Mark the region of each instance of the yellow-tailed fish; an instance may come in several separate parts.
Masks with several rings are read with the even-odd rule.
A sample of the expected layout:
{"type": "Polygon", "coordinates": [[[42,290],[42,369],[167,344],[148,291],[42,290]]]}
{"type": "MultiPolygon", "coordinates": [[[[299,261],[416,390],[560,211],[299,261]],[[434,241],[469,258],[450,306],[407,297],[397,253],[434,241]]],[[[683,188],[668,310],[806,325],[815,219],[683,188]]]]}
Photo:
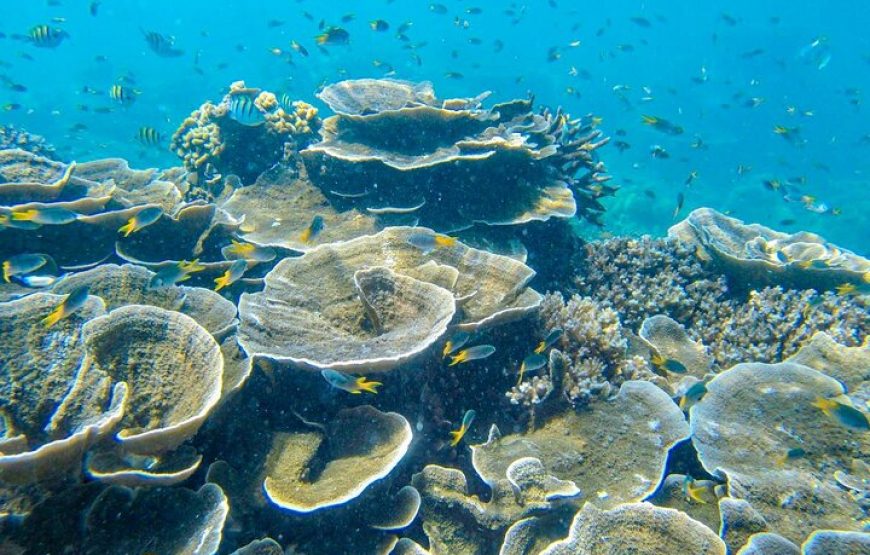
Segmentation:
{"type": "Polygon", "coordinates": [[[678,192],[675,207],[672,214],[672,219],[675,220],[679,214],[682,209],[685,200],[683,192],[678,192]]]}
{"type": "Polygon", "coordinates": [[[445,358],[449,355],[462,348],[467,343],[471,336],[468,332],[458,331],[450,337],[443,347],[442,354],[442,358],[445,358]]]}
{"type": "Polygon", "coordinates": [[[476,414],[475,410],[467,410],[463,416],[462,422],[459,429],[450,432],[451,440],[450,445],[453,447],[457,446],[470,428],[475,418],[476,414]]]}
{"type": "Polygon", "coordinates": [[[374,394],[378,393],[377,388],[381,386],[382,382],[369,381],[363,376],[356,376],[339,372],[329,369],[325,369],[320,372],[323,377],[331,386],[348,392],[352,394],[361,394],[363,391],[374,394]]]}
{"type": "Polygon", "coordinates": [[[519,370],[517,384],[521,383],[526,372],[529,372],[537,370],[543,367],[547,364],[547,359],[543,354],[537,353],[533,353],[525,358],[522,362],[519,370]]]}
{"type": "Polygon", "coordinates": [[[60,225],[72,222],[78,218],[79,214],[66,208],[58,207],[42,207],[26,209],[13,210],[11,214],[11,220],[19,222],[30,222],[34,224],[45,225],[60,225]]]}
{"type": "Polygon", "coordinates": [[[835,287],[837,295],[846,296],[854,294],[857,290],[857,286],[852,283],[844,283],[839,285],[835,287]]]}
{"type": "Polygon", "coordinates": [[[129,221],[118,230],[125,237],[146,227],[156,222],[162,216],[163,212],[162,207],[150,206],[141,210],[128,220],[129,221]]]}
{"type": "Polygon", "coordinates": [[[674,124],[666,119],[655,116],[647,115],[642,115],[642,122],[656,130],[669,135],[681,135],[685,130],[680,126],[674,124]]]}
{"type": "Polygon", "coordinates": [[[534,353],[542,353],[552,346],[561,338],[564,333],[561,328],[555,328],[549,332],[545,339],[538,343],[538,344],[534,350],[534,353]]]}
{"type": "Polygon", "coordinates": [[[467,349],[464,349],[451,356],[451,361],[448,366],[454,366],[461,363],[484,359],[492,355],[497,349],[491,345],[478,345],[467,349]]]}
{"type": "Polygon", "coordinates": [[[80,286],[69,293],[64,300],[47,315],[42,321],[43,325],[47,328],[52,326],[62,319],[68,317],[81,307],[86,301],[88,297],[88,286],[80,286]]]}
{"type": "Polygon", "coordinates": [[[784,453],[776,458],[776,466],[781,467],[785,466],[788,462],[796,460],[804,457],[808,454],[803,448],[797,447],[789,449],[784,453]]]}
{"type": "Polygon", "coordinates": [[[310,223],[302,233],[299,239],[302,243],[306,244],[318,236],[325,226],[323,217],[319,215],[315,215],[310,223]]]}
{"type": "Polygon", "coordinates": [[[679,406],[683,411],[687,411],[695,404],[706,394],[707,390],[705,382],[701,381],[698,381],[688,388],[680,398],[679,402],[679,406]]]}
{"type": "Polygon", "coordinates": [[[865,431],[870,430],[870,423],[866,414],[848,404],[842,403],[836,400],[818,397],[811,405],[821,410],[826,416],[834,418],[842,425],[848,428],[859,431],[865,431]]]}
{"type": "Polygon", "coordinates": [[[233,262],[227,270],[219,277],[215,279],[215,290],[216,292],[238,281],[244,274],[247,269],[247,261],[239,259],[233,262]]]}
{"type": "Polygon", "coordinates": [[[198,259],[189,262],[185,261],[181,261],[165,267],[159,270],[151,279],[149,283],[149,288],[152,289],[174,285],[189,278],[191,274],[205,269],[205,266],[199,264],[198,259]]]}
{"type": "Polygon", "coordinates": [[[457,243],[457,239],[452,237],[435,233],[415,232],[408,236],[407,242],[413,246],[421,250],[426,255],[436,248],[454,247],[457,243]]]}
{"type": "Polygon", "coordinates": [[[706,504],[710,502],[714,502],[717,498],[715,491],[716,482],[708,480],[694,480],[691,476],[687,475],[684,480],[683,485],[683,492],[686,500],[702,504],[706,504]]]}
{"type": "Polygon", "coordinates": [[[10,257],[2,263],[2,268],[3,280],[8,283],[10,282],[12,277],[17,276],[21,276],[32,273],[46,265],[49,259],[46,255],[40,254],[21,254],[10,257]]]}
{"type": "Polygon", "coordinates": [[[653,353],[651,360],[652,365],[659,370],[673,373],[682,374],[687,373],[687,368],[680,362],[675,359],[667,358],[658,353],[653,353]]]}
{"type": "Polygon", "coordinates": [[[222,248],[223,257],[229,260],[236,259],[242,259],[260,262],[267,262],[275,259],[276,253],[273,248],[260,246],[250,243],[246,243],[232,240],[232,244],[222,248]]]}

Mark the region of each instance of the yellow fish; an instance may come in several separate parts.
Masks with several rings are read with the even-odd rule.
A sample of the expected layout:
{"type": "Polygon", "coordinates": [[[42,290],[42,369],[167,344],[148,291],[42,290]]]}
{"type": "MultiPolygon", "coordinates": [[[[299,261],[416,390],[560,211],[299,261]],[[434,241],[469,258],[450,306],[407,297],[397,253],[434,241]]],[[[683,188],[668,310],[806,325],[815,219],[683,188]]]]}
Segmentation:
{"type": "Polygon", "coordinates": [[[493,354],[495,352],[496,348],[490,345],[478,345],[460,351],[451,357],[451,361],[448,366],[454,366],[458,364],[486,358],[493,354]]]}
{"type": "Polygon", "coordinates": [[[453,447],[457,446],[470,428],[476,415],[475,410],[469,410],[464,413],[461,425],[457,430],[450,432],[451,440],[450,445],[453,447]]]}
{"type": "Polygon", "coordinates": [[[162,208],[155,206],[151,206],[143,209],[138,212],[132,217],[118,231],[123,234],[123,237],[127,237],[131,234],[140,230],[156,222],[162,216],[163,212],[162,208]]]}
{"type": "Polygon", "coordinates": [[[240,279],[244,274],[247,269],[247,262],[241,259],[233,262],[224,274],[214,280],[216,286],[214,290],[219,291],[225,287],[231,285],[240,279]]]}
{"type": "Polygon", "coordinates": [[[369,381],[363,376],[355,376],[339,372],[329,369],[325,369],[320,372],[323,377],[331,386],[348,392],[352,394],[361,394],[363,391],[374,394],[378,393],[377,388],[381,386],[382,382],[369,381]]]}
{"type": "Polygon", "coordinates": [[[838,295],[843,296],[847,296],[853,294],[857,291],[857,287],[851,283],[844,283],[836,286],[836,291],[838,295]]]}
{"type": "Polygon", "coordinates": [[[62,319],[67,317],[83,306],[88,297],[88,286],[81,286],[70,292],[63,301],[48,314],[42,321],[46,329],[52,326],[62,319]]]}

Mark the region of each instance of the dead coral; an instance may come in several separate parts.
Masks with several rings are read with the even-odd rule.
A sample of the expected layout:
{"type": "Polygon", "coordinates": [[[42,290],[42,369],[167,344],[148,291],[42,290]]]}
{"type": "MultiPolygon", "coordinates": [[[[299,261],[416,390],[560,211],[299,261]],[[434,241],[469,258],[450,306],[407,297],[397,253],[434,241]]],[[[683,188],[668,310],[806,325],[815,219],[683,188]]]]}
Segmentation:
{"type": "Polygon", "coordinates": [[[55,147],[50,144],[41,136],[32,134],[17,128],[12,125],[0,125],[0,150],[11,149],[19,149],[27,151],[37,155],[52,159],[56,159],[55,147]]]}

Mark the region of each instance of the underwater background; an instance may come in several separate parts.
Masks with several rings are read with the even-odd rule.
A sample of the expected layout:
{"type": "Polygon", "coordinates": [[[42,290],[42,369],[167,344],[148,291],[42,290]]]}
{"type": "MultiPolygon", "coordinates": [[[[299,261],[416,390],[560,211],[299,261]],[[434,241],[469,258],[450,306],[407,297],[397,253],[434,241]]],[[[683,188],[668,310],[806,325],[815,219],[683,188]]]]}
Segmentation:
{"type": "Polygon", "coordinates": [[[361,2],[276,1],[244,2],[82,0],[0,1],[0,554],[193,555],[659,555],[870,555],[870,157],[870,130],[864,102],[870,82],[870,6],[856,2],[507,2],[374,0],[361,2]]]}
{"type": "Polygon", "coordinates": [[[868,198],[866,182],[870,147],[864,103],[870,72],[870,40],[864,30],[870,18],[870,7],[860,2],[715,2],[693,5],[628,2],[609,3],[541,1],[492,4],[444,1],[445,14],[423,2],[320,3],[300,1],[214,4],[157,0],[150,2],[3,2],[2,40],[0,105],[19,104],[22,108],[2,113],[3,120],[50,138],[66,159],[88,159],[109,155],[124,157],[141,167],[171,164],[166,138],[201,99],[213,97],[239,78],[268,90],[308,99],[321,84],[349,78],[392,76],[413,81],[431,80],[441,96],[466,96],[490,89],[496,98],[517,98],[532,92],[540,103],[562,107],[575,117],[594,112],[609,135],[623,129],[629,149],[608,154],[608,166],[622,190],[607,203],[614,208],[607,224],[612,233],[663,233],[672,222],[677,193],[685,190],[685,208],[709,206],[749,221],[817,232],[846,247],[866,254],[868,198]],[[8,37],[59,17],[70,38],[57,48],[36,49],[8,37]],[[800,202],[783,202],[782,194],[763,188],[764,180],[796,181],[799,192],[843,213],[813,213],[800,202]],[[314,43],[321,21],[347,29],[350,43],[318,50],[314,43]],[[172,36],[184,56],[163,59],[148,48],[143,31],[172,36]],[[125,79],[142,95],[134,104],[119,109],[108,96],[109,87],[125,79]],[[642,123],[642,114],[664,117],[685,129],[678,137],[662,134],[642,123]],[[161,146],[144,148],[135,141],[139,127],[153,127],[165,137],[161,146]],[[800,129],[793,142],[772,132],[776,125],[800,129]],[[667,159],[651,157],[651,146],[660,144],[671,156],[667,159]],[[391,25],[385,32],[372,31],[370,22],[381,18],[391,25]],[[306,58],[289,47],[294,39],[311,54],[306,58]],[[404,21],[413,23],[399,40],[396,31],[404,21]],[[26,92],[10,91],[9,83],[25,85],[26,92]],[[688,188],[684,184],[693,170],[699,175],[688,188]],[[93,114],[100,106],[112,108],[111,113],[93,114]]]}

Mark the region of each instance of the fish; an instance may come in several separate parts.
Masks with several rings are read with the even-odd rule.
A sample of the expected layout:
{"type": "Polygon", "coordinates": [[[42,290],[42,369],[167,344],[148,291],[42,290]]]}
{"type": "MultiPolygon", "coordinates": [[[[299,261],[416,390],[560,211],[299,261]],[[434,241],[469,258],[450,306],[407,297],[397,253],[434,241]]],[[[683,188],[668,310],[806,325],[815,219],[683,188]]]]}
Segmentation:
{"type": "Polygon", "coordinates": [[[370,21],[369,25],[372,30],[378,32],[383,32],[388,31],[390,27],[388,22],[382,19],[378,19],[370,21]]]}
{"type": "Polygon", "coordinates": [[[317,44],[322,46],[327,45],[349,44],[350,33],[341,27],[331,26],[324,30],[324,32],[316,36],[315,40],[317,44]]]}
{"type": "Polygon", "coordinates": [[[441,15],[448,13],[448,9],[445,5],[436,3],[429,4],[429,10],[434,13],[441,15]]]}
{"type": "Polygon", "coordinates": [[[183,55],[184,51],[174,47],[175,37],[167,37],[157,32],[151,31],[142,31],[146,42],[151,50],[161,57],[168,58],[179,57],[183,55]]]}
{"type": "Polygon", "coordinates": [[[255,126],[263,124],[265,120],[263,114],[256,105],[254,97],[249,94],[236,94],[230,99],[229,112],[232,119],[245,126],[255,126]]]}
{"type": "Polygon", "coordinates": [[[485,359],[493,354],[497,349],[491,345],[477,345],[457,352],[457,353],[451,356],[451,361],[448,366],[455,366],[455,365],[472,361],[485,359]]]}
{"type": "Polygon", "coordinates": [[[651,127],[656,130],[669,135],[674,135],[674,136],[683,134],[684,130],[681,126],[675,124],[663,118],[657,116],[647,115],[642,115],[642,123],[651,127]]]}
{"type": "Polygon", "coordinates": [[[547,357],[539,353],[533,353],[525,358],[519,367],[517,384],[521,383],[526,372],[532,372],[546,366],[547,362],[547,357]]]}
{"type": "Polygon", "coordinates": [[[684,480],[683,485],[683,492],[686,500],[702,504],[706,504],[718,498],[715,492],[715,483],[709,480],[694,480],[691,476],[687,475],[684,480]]]}
{"type": "Polygon", "coordinates": [[[148,289],[156,289],[171,286],[189,279],[190,274],[204,270],[205,266],[199,264],[198,259],[189,262],[183,260],[160,269],[150,280],[148,289]]]}
{"type": "Polygon", "coordinates": [[[214,280],[215,284],[215,291],[217,292],[241,279],[247,269],[247,262],[242,259],[234,261],[226,271],[220,276],[214,280]]]}
{"type": "Polygon", "coordinates": [[[329,369],[325,369],[320,372],[323,377],[332,387],[346,391],[352,394],[361,394],[363,391],[374,394],[378,393],[377,388],[383,385],[381,382],[369,381],[363,376],[358,377],[351,374],[346,374],[329,369]]]}
{"type": "Polygon", "coordinates": [[[680,410],[687,411],[705,395],[707,391],[706,385],[704,381],[698,381],[688,388],[680,398],[679,403],[680,410]]]}
{"type": "Polygon", "coordinates": [[[786,465],[786,463],[805,457],[807,453],[803,448],[797,447],[789,449],[783,454],[775,459],[775,463],[777,467],[782,467],[786,465]]]}
{"type": "Polygon", "coordinates": [[[57,28],[53,28],[45,24],[41,24],[31,28],[26,38],[35,46],[41,48],[55,48],[61,44],[65,38],[69,38],[69,34],[64,30],[57,28]]]}
{"type": "Polygon", "coordinates": [[[45,254],[20,254],[11,257],[3,261],[2,268],[3,280],[8,283],[11,282],[11,278],[18,276],[23,276],[35,272],[47,264],[49,259],[45,254]]]}
{"type": "Polygon", "coordinates": [[[465,77],[462,73],[454,71],[447,71],[449,72],[445,72],[444,76],[449,79],[462,79],[465,77]]]}
{"type": "Polygon", "coordinates": [[[146,146],[154,146],[158,145],[163,141],[163,137],[161,133],[152,127],[144,126],[139,128],[136,138],[142,144],[146,146]]]}
{"type": "Polygon", "coordinates": [[[69,223],[74,221],[79,217],[78,213],[62,207],[52,206],[48,207],[13,210],[11,213],[11,221],[28,222],[41,225],[60,225],[69,223]]]}
{"type": "Polygon", "coordinates": [[[811,404],[822,411],[826,416],[834,418],[842,425],[848,428],[859,431],[866,431],[870,430],[870,423],[866,414],[850,405],[838,401],[834,399],[829,399],[821,397],[817,397],[811,404]]]}
{"type": "Polygon", "coordinates": [[[325,226],[323,217],[320,215],[315,215],[312,219],[310,223],[301,234],[299,238],[300,242],[307,244],[318,236],[325,226]]]}
{"type": "Polygon", "coordinates": [[[654,367],[661,371],[665,371],[680,374],[685,374],[688,370],[682,363],[674,359],[666,358],[658,353],[654,353],[652,356],[650,361],[654,367]]]}
{"type": "Polygon", "coordinates": [[[843,283],[835,287],[837,295],[842,296],[848,296],[856,293],[858,289],[856,285],[852,283],[843,283]]]}
{"type": "Polygon", "coordinates": [[[692,183],[697,179],[699,174],[696,170],[692,170],[687,177],[684,183],[684,185],[688,186],[692,183]]]}
{"type": "Polygon", "coordinates": [[[456,238],[440,234],[434,233],[414,232],[408,237],[407,242],[411,245],[420,250],[425,254],[428,254],[437,248],[446,248],[455,246],[458,242],[456,238]]]}
{"type": "Polygon", "coordinates": [[[451,439],[450,446],[455,448],[461,441],[470,428],[476,416],[476,412],[473,410],[468,410],[464,413],[460,427],[456,430],[450,432],[451,439]]]}
{"type": "Polygon", "coordinates": [[[683,206],[684,202],[684,195],[681,191],[677,195],[676,204],[672,215],[672,219],[675,220],[679,214],[683,206]]]}
{"type": "Polygon", "coordinates": [[[84,305],[88,297],[88,286],[80,286],[71,291],[60,304],[55,307],[42,321],[43,325],[47,328],[51,327],[59,321],[69,316],[84,305]]]}
{"type": "Polygon", "coordinates": [[[544,340],[540,341],[534,350],[534,353],[539,354],[543,353],[547,349],[556,343],[562,336],[565,332],[560,328],[553,328],[548,334],[544,340]]]}
{"type": "Polygon", "coordinates": [[[276,256],[275,250],[269,247],[264,247],[256,245],[252,243],[246,243],[232,240],[231,245],[223,248],[222,253],[226,259],[242,259],[260,262],[267,262],[273,260],[276,256]]]}
{"type": "Polygon", "coordinates": [[[670,157],[670,155],[666,149],[660,145],[652,145],[650,151],[651,157],[659,159],[666,159],[670,157]]]}
{"type": "Polygon", "coordinates": [[[98,14],[98,10],[101,2],[97,0],[95,0],[90,3],[89,8],[89,12],[91,16],[97,16],[98,14]]]}
{"type": "Polygon", "coordinates": [[[648,19],[638,16],[630,17],[629,20],[640,27],[647,28],[651,28],[651,23],[648,19]]]}
{"type": "Polygon", "coordinates": [[[136,99],[140,92],[128,88],[120,84],[116,84],[111,86],[109,92],[109,97],[119,103],[119,104],[126,105],[132,104],[136,99]]]}
{"type": "Polygon", "coordinates": [[[150,206],[141,210],[128,220],[126,224],[120,227],[118,231],[123,234],[123,237],[127,237],[131,234],[140,230],[158,221],[163,214],[163,209],[158,206],[150,206]]]}
{"type": "Polygon", "coordinates": [[[443,348],[442,353],[442,358],[446,358],[449,355],[462,348],[469,340],[471,336],[468,332],[458,331],[448,339],[443,348]]]}
{"type": "Polygon", "coordinates": [[[292,49],[304,57],[309,57],[309,52],[304,47],[295,40],[291,40],[290,44],[292,49]]]}

